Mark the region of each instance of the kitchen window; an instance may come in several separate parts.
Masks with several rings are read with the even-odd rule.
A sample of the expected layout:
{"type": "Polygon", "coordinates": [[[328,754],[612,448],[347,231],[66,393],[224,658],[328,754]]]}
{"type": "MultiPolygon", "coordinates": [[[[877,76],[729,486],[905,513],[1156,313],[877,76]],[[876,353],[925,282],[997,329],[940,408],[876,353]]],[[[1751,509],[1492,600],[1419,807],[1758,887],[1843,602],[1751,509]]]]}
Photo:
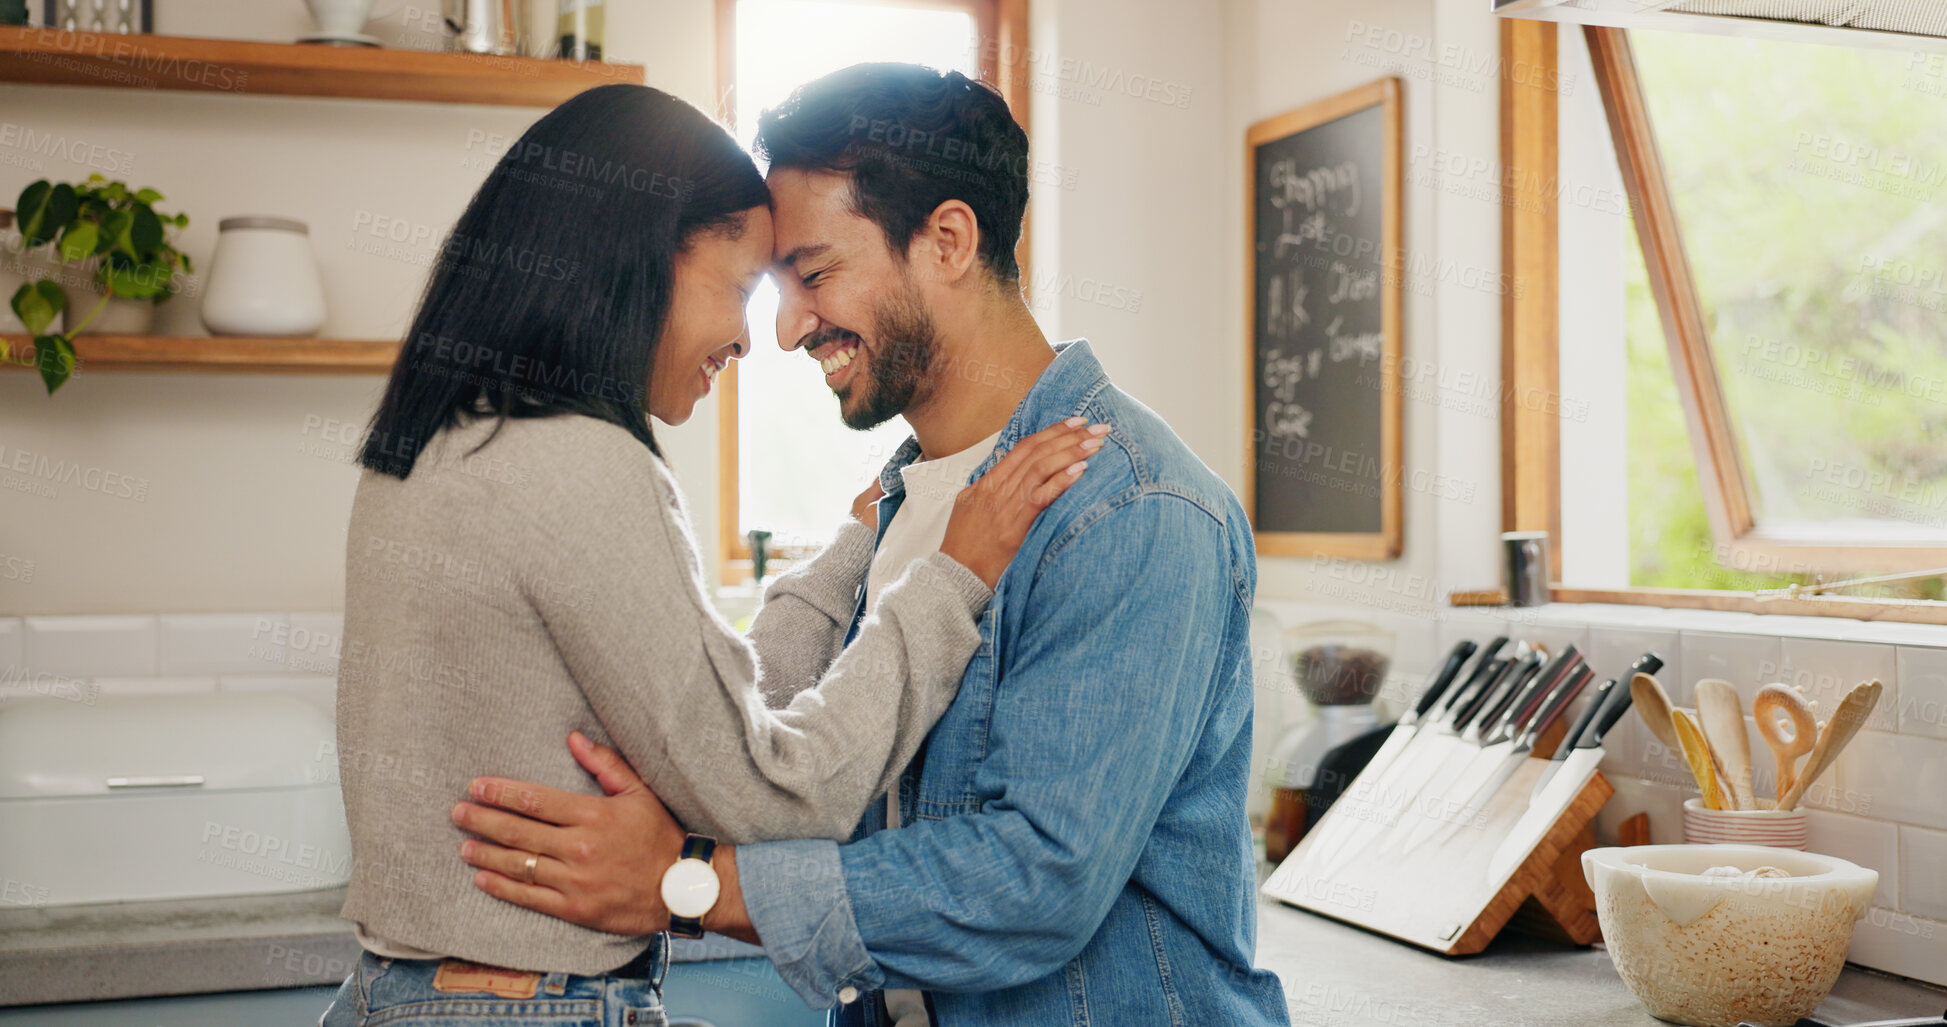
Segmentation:
{"type": "MultiPolygon", "coordinates": [[[[1537,237],[1554,220],[1560,269],[1554,340],[1515,298],[1507,327],[1511,378],[1545,376],[1551,345],[1563,415],[1552,425],[1516,422],[1513,435],[1558,432],[1554,479],[1504,460],[1516,498],[1558,490],[1560,521],[1520,525],[1553,529],[1562,541],[1557,598],[1619,600],[1686,601],[1731,608],[1943,620],[1938,576],[1846,588],[1843,602],[1761,601],[1754,593],[1864,576],[1893,577],[1947,565],[1947,189],[1947,56],[1905,50],[1637,29],[1591,28],[1559,36],[1560,80],[1595,87],[1517,99],[1503,128],[1507,163],[1554,161],[1545,195],[1506,199],[1548,202],[1550,219],[1504,213],[1510,259],[1544,259],[1537,237]]],[[[1554,24],[1507,22],[1504,45],[1554,51],[1554,24]]]]}
{"type": "MultiPolygon", "coordinates": [[[[749,531],[769,531],[771,551],[786,560],[822,547],[851,505],[911,431],[900,417],[865,433],[851,430],[839,421],[836,401],[803,351],[783,352],[775,339],[778,288],[767,278],[748,305],[751,352],[719,376],[719,498],[723,584],[735,585],[751,578],[749,531]]],[[[720,91],[740,142],[751,145],[759,112],[784,100],[793,87],[838,69],[868,61],[919,63],[999,83],[1017,119],[1026,125],[1026,107],[1019,79],[1026,62],[1024,0],[718,0],[720,91]]]]}

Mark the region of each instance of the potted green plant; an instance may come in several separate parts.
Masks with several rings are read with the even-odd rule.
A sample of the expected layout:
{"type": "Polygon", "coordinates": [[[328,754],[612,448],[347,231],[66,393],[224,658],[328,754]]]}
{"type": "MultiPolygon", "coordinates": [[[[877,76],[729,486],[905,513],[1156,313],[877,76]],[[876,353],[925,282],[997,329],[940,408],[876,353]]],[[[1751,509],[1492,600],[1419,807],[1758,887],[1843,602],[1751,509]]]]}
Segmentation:
{"type": "Polygon", "coordinates": [[[38,363],[50,394],[70,375],[74,361],[73,338],[93,326],[100,330],[100,319],[112,310],[116,316],[115,330],[137,334],[147,331],[156,307],[176,294],[180,275],[193,272],[191,260],[170,243],[170,230],[187,226],[187,214],[161,215],[153,206],[165,198],[154,189],[133,190],[96,173],[80,186],[36,181],[21,192],[15,214],[24,249],[52,242],[57,261],[55,277],[21,284],[10,299],[15,314],[35,338],[38,363]],[[78,320],[70,316],[65,332],[47,332],[54,318],[74,306],[62,284],[92,293],[92,307],[78,320]]]}

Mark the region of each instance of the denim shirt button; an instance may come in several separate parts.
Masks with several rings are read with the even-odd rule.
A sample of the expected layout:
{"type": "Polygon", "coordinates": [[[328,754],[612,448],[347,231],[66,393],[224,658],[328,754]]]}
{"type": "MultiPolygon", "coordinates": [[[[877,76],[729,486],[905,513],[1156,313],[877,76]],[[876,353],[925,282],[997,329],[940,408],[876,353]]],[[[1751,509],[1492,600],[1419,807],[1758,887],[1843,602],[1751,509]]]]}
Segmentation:
{"type": "Polygon", "coordinates": [[[848,985],[838,990],[837,997],[840,1003],[848,1005],[858,1000],[859,996],[858,988],[848,985]]]}

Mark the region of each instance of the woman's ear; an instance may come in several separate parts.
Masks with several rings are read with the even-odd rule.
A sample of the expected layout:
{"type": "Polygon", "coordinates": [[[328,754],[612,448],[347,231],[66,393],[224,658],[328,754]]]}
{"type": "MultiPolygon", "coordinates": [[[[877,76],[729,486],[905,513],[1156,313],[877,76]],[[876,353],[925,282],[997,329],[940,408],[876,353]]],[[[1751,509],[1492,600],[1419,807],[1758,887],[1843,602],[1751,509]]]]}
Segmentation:
{"type": "Polygon", "coordinates": [[[976,215],[968,204],[958,199],[951,199],[940,204],[931,215],[915,241],[917,258],[944,283],[958,283],[978,261],[979,229],[976,215]]]}

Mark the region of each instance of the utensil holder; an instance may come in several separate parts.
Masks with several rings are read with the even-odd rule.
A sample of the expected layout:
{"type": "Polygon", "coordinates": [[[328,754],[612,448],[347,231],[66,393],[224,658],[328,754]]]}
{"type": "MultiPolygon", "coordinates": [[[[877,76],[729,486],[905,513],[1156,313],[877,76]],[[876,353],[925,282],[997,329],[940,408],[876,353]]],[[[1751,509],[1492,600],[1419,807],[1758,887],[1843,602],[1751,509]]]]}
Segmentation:
{"type": "Polygon", "coordinates": [[[1769,808],[1775,800],[1757,799],[1762,808],[1749,810],[1713,810],[1705,808],[1700,798],[1685,800],[1683,817],[1685,841],[1692,844],[1740,844],[1804,850],[1808,841],[1807,815],[1803,806],[1782,812],[1769,808]]]}

